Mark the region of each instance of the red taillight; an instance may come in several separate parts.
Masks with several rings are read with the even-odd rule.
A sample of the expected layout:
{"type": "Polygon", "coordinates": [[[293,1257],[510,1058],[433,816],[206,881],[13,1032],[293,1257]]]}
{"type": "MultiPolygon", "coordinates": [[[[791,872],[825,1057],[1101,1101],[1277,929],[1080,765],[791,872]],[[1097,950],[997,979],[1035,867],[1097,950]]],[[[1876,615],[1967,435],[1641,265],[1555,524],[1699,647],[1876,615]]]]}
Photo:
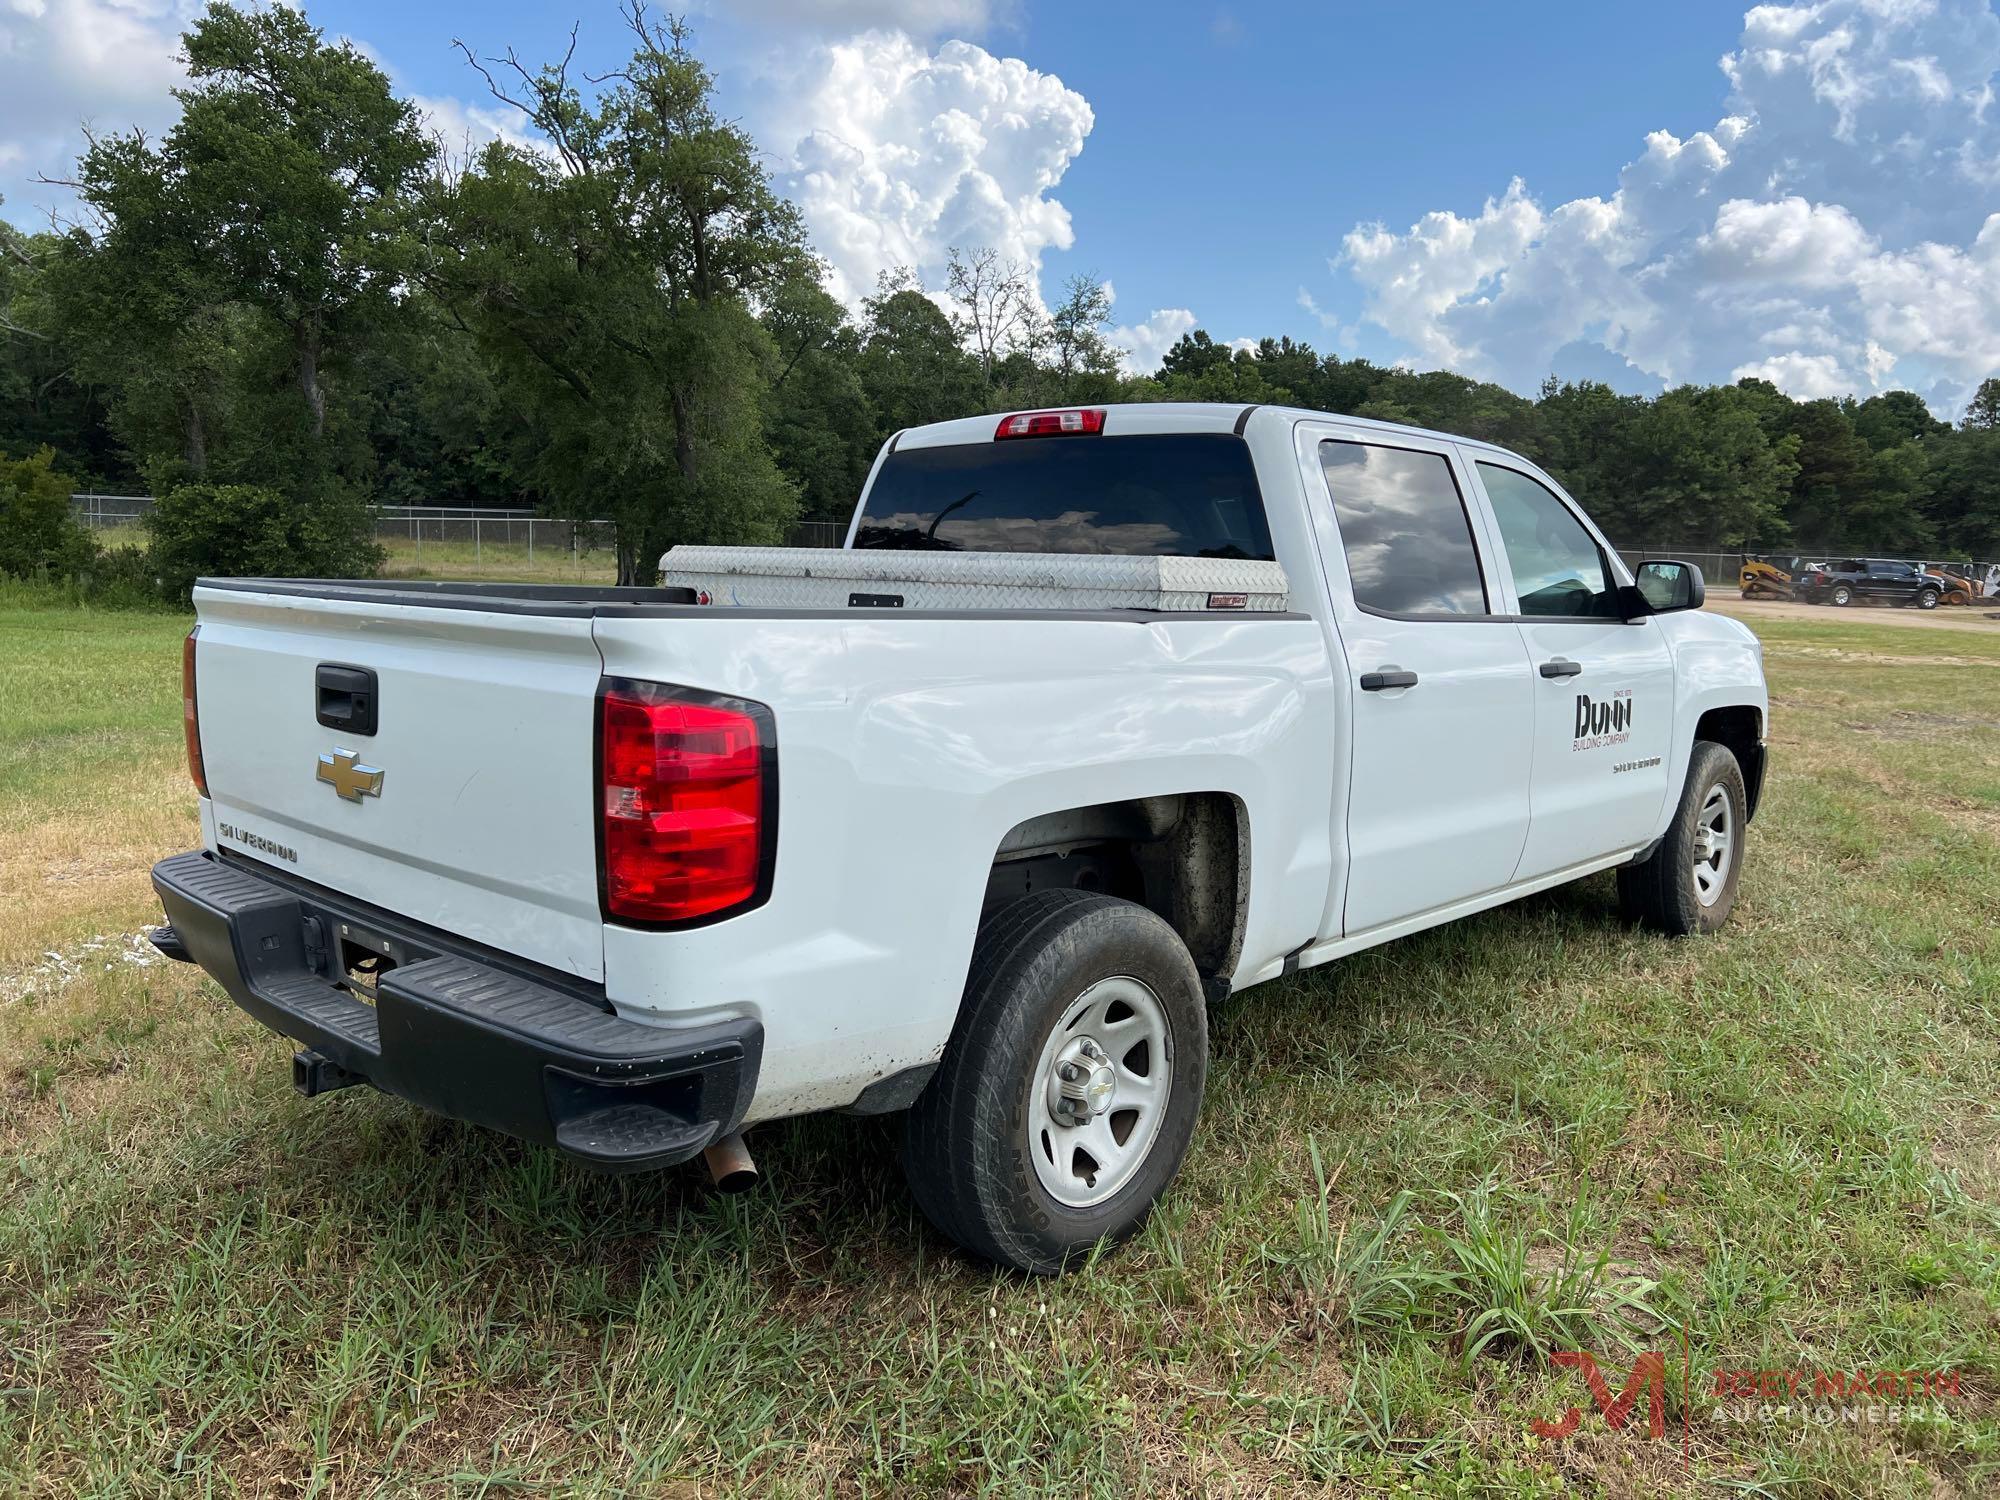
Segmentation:
{"type": "Polygon", "coordinates": [[[715,917],[754,904],[768,892],[775,814],[774,738],[769,710],[761,705],[653,683],[610,679],[600,691],[599,784],[604,905],[607,918],[644,924],[677,924],[715,917]]]}
{"type": "Polygon", "coordinates": [[[185,744],[189,773],[199,793],[204,797],[208,795],[200,741],[196,686],[196,647],[199,625],[191,629],[184,642],[183,663],[182,704],[185,744]]]}
{"type": "Polygon", "coordinates": [[[1106,415],[1104,409],[1069,409],[1013,414],[1003,418],[994,432],[996,440],[1001,439],[1059,435],[1094,435],[1102,432],[1106,415]]]}

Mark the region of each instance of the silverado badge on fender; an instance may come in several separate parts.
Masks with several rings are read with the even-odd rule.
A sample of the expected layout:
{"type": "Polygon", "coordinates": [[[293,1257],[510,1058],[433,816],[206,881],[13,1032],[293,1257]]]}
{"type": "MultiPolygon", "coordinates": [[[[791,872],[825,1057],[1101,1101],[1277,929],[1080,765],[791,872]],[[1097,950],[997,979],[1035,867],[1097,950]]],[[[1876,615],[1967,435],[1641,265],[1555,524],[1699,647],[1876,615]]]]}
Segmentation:
{"type": "Polygon", "coordinates": [[[358,803],[363,796],[380,796],[384,775],[383,770],[360,763],[357,752],[337,748],[329,754],[321,754],[318,758],[317,779],[332,786],[341,798],[358,803]]]}

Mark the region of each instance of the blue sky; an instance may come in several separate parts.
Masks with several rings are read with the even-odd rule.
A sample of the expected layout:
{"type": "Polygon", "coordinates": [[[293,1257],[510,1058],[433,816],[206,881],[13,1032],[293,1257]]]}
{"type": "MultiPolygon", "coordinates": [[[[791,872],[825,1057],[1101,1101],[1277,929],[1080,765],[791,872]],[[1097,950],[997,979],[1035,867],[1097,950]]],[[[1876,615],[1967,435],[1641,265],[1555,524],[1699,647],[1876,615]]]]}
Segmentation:
{"type": "MultiPolygon", "coordinates": [[[[1608,378],[1630,390],[1760,373],[1805,397],[1910,385],[1949,411],[1980,376],[2000,371],[2000,21],[1990,0],[1825,0],[1755,8],[1693,0],[1677,5],[1050,5],[1002,0],[708,0],[691,18],[728,110],[753,129],[851,299],[885,266],[911,262],[935,286],[947,244],[990,244],[1037,270],[1050,293],[1075,272],[1111,281],[1121,340],[1142,369],[1186,326],[1226,340],[1284,332],[1344,353],[1459,369],[1529,390],[1547,372],[1608,378]]],[[[74,150],[73,123],[164,125],[181,0],[0,0],[0,189],[16,222],[32,223],[51,195],[31,182],[74,150]]],[[[308,9],[323,28],[361,43],[452,137],[504,126],[450,41],[544,59],[564,46],[573,12],[512,0],[486,5],[327,0],[308,9]]],[[[576,10],[584,65],[608,66],[623,46],[615,5],[596,0],[576,10]]]]}

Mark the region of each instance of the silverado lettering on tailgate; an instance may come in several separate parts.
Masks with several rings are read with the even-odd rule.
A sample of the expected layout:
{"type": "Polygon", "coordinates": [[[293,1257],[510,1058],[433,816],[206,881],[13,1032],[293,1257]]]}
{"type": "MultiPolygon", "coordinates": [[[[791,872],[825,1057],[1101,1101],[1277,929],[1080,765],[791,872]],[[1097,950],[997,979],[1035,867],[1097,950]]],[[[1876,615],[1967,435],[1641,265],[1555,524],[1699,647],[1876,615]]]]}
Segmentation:
{"type": "Polygon", "coordinates": [[[247,848],[296,864],[299,859],[294,849],[277,843],[263,836],[226,822],[218,821],[217,832],[220,839],[237,843],[247,848]]]}

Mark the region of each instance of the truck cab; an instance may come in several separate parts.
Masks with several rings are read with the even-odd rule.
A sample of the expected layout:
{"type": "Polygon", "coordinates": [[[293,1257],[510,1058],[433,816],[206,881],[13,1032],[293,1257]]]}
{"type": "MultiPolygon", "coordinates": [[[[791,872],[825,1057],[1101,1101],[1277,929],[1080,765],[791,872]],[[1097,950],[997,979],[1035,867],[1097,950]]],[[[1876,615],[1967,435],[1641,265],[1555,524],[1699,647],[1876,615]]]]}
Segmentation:
{"type": "Polygon", "coordinates": [[[1731,911],[1763,776],[1766,704],[1759,646],[1744,625],[1704,611],[1699,571],[1668,559],[1629,569],[1559,483],[1515,453],[1444,434],[1276,406],[1153,405],[1010,413],[902,431],[883,446],[841,549],[674,548],[655,591],[205,579],[186,661],[189,751],[202,795],[204,847],[161,864],[162,950],[203,963],[242,1007],[296,1042],[302,1089],[366,1083],[617,1171],[668,1165],[737,1141],[743,1126],[820,1109],[902,1113],[911,1190],[940,1230],[988,1259],[1043,1273],[1137,1229],[1196,1137],[1209,1005],[1264,982],[1556,884],[1615,869],[1623,912],[1675,936],[1713,931],[1731,911]]]}

